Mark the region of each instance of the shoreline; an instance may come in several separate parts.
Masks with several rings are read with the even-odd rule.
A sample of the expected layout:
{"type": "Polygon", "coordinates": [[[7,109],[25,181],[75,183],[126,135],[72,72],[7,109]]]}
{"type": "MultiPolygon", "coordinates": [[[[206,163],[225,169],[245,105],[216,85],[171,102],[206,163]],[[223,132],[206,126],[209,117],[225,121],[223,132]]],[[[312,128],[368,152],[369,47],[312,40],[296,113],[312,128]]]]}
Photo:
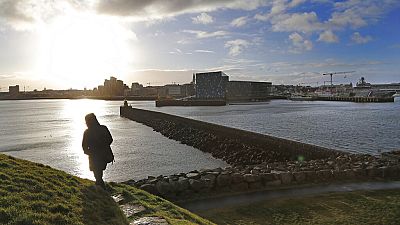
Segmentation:
{"type": "Polygon", "coordinates": [[[128,179],[125,183],[176,202],[244,193],[267,190],[273,190],[286,187],[298,188],[303,185],[318,184],[334,184],[338,182],[357,182],[391,180],[398,180],[400,176],[399,158],[395,155],[374,156],[365,154],[354,154],[260,134],[172,115],[163,113],[124,106],[120,108],[121,116],[143,124],[152,128],[156,131],[169,138],[194,147],[202,151],[211,153],[214,157],[219,158],[230,164],[231,167],[207,170],[193,171],[166,176],[162,175],[156,177],[152,176],[138,181],[128,179]]]}
{"type": "Polygon", "coordinates": [[[15,100],[62,100],[60,99],[75,100],[85,99],[96,100],[119,101],[127,100],[134,101],[152,101],[156,100],[157,97],[144,97],[126,96],[128,97],[120,96],[113,97],[93,96],[84,96],[72,97],[68,97],[62,96],[64,97],[11,97],[3,98],[5,97],[0,97],[0,101],[15,100]]]}

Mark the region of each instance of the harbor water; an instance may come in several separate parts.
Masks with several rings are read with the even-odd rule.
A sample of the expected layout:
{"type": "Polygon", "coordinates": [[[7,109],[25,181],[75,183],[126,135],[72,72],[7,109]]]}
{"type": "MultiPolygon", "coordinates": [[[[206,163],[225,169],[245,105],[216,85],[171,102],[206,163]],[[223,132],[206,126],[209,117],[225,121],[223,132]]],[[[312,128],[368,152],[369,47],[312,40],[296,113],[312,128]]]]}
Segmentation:
{"type": "MultiPolygon", "coordinates": [[[[49,165],[81,177],[94,179],[88,168],[88,161],[81,148],[82,135],[85,129],[84,116],[90,112],[94,112],[101,123],[108,126],[114,138],[112,146],[116,159],[116,163],[108,166],[104,176],[107,181],[119,181],[144,178],[150,175],[170,174],[205,168],[226,167],[226,163],[198,150],[167,138],[143,125],[119,116],[119,107],[122,102],[95,100],[28,100],[24,101],[0,101],[0,152],[21,158],[49,165]]],[[[295,102],[283,100],[251,104],[238,104],[216,107],[166,107],[156,108],[154,102],[128,102],[134,107],[154,110],[256,132],[299,141],[344,151],[374,154],[384,151],[400,149],[400,98],[393,103],[312,102],[295,102]]]]}

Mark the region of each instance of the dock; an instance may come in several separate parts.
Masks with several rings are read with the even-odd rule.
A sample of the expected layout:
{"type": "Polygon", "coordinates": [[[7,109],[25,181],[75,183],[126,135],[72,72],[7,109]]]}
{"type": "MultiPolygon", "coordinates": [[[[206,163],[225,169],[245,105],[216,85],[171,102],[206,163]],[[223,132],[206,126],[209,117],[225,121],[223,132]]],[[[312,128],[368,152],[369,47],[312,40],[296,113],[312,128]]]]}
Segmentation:
{"type": "Polygon", "coordinates": [[[394,102],[394,97],[346,97],[328,96],[325,97],[319,96],[314,100],[325,101],[342,101],[349,102],[368,103],[377,103],[390,102],[394,102]]]}
{"type": "Polygon", "coordinates": [[[226,101],[224,100],[184,100],[168,99],[165,99],[161,100],[156,100],[156,107],[171,106],[224,106],[226,105],[226,101]]]}

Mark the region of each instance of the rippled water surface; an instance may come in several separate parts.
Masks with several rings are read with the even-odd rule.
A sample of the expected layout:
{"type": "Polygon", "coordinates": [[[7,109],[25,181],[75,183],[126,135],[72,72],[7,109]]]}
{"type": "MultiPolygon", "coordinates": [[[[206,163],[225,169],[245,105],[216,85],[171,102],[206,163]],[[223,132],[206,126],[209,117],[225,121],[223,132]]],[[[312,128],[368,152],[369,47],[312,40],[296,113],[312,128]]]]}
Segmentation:
{"type": "MultiPolygon", "coordinates": [[[[101,123],[108,126],[114,138],[112,146],[117,162],[106,170],[105,179],[109,181],[121,181],[133,178],[137,179],[152,175],[169,174],[189,171],[194,169],[223,167],[228,165],[224,162],[193,148],[168,139],[150,128],[119,116],[119,102],[92,100],[30,100],[26,101],[0,101],[0,152],[49,165],[81,177],[94,179],[88,168],[87,158],[81,150],[82,135],[85,128],[84,117],[88,112],[94,112],[101,123]]],[[[295,102],[283,100],[272,101],[268,103],[233,105],[218,107],[168,107],[156,108],[154,102],[129,102],[133,107],[155,110],[256,132],[300,141],[340,150],[375,154],[379,151],[388,151],[400,148],[400,100],[398,97],[395,103],[306,102],[295,102]]]]}
{"type": "Polygon", "coordinates": [[[131,102],[132,106],[159,111],[242,129],[251,131],[290,139],[345,151],[376,154],[380,151],[388,151],[400,149],[400,98],[396,98],[394,103],[363,103],[341,102],[307,101],[301,102],[297,101],[277,100],[266,103],[252,104],[231,105],[219,107],[169,107],[155,108],[153,103],[131,102]]]}
{"type": "Polygon", "coordinates": [[[190,171],[195,169],[223,167],[228,165],[226,163],[198,150],[165,137],[148,127],[119,116],[119,108],[120,102],[93,100],[31,100],[27,101],[0,101],[0,152],[29,160],[46,164],[84,178],[94,179],[88,168],[88,158],[83,153],[81,145],[82,136],[85,129],[84,115],[93,111],[98,117],[99,121],[110,129],[114,139],[112,146],[115,156],[116,163],[109,165],[105,173],[105,179],[109,181],[119,181],[143,178],[149,175],[171,174],[190,171]]]}

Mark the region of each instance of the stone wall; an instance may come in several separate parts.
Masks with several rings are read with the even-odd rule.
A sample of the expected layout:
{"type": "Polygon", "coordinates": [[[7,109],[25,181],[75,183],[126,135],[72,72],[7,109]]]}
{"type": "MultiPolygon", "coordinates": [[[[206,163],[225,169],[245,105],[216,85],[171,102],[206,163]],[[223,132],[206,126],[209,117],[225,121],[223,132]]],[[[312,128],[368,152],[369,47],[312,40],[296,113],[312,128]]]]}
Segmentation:
{"type": "Polygon", "coordinates": [[[369,180],[400,179],[400,171],[399,160],[389,160],[367,155],[348,155],[346,156],[340,156],[334,159],[321,159],[304,162],[295,161],[278,163],[265,163],[257,165],[252,165],[231,167],[223,169],[220,168],[207,170],[194,171],[167,176],[149,177],[145,179],[137,181],[132,180],[124,182],[126,183],[173,201],[184,201],[199,198],[205,198],[222,194],[228,194],[278,188],[289,186],[324,183],[330,183],[369,180]]]}
{"type": "Polygon", "coordinates": [[[179,141],[184,144],[194,147],[204,152],[209,152],[216,158],[222,159],[231,165],[247,165],[274,162],[280,162],[300,159],[307,160],[331,158],[335,158],[340,155],[348,155],[346,153],[313,145],[298,142],[256,133],[204,122],[168,114],[146,110],[134,108],[127,106],[120,108],[120,115],[135,121],[151,127],[156,131],[171,139],[179,141]]]}

